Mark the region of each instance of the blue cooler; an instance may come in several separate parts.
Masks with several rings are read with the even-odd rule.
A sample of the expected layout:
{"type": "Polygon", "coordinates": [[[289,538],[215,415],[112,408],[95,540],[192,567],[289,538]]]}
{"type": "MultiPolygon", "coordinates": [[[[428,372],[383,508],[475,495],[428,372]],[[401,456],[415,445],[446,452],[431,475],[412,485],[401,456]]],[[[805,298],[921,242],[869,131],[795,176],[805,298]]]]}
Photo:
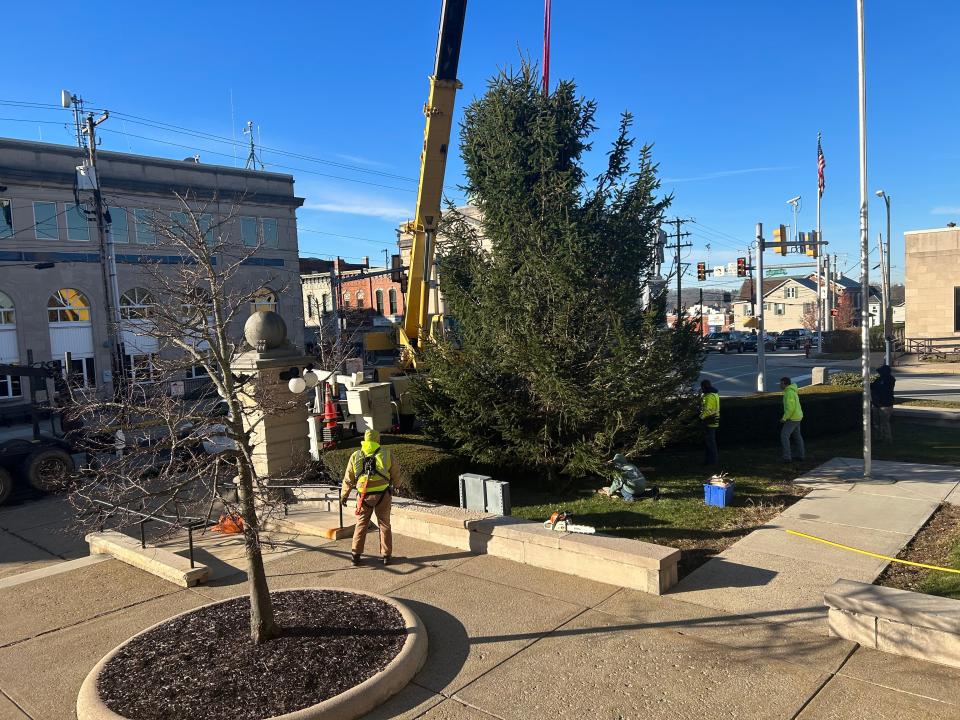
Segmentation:
{"type": "Polygon", "coordinates": [[[726,487],[718,485],[708,484],[704,484],[704,500],[706,505],[721,507],[725,507],[733,503],[735,483],[731,482],[726,487]]]}

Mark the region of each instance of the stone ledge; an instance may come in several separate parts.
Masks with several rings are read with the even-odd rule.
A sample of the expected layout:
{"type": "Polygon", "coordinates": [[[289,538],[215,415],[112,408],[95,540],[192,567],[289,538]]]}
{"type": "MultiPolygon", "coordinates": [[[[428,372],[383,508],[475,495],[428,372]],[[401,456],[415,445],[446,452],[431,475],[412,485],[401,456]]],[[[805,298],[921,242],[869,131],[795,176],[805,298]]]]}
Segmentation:
{"type": "Polygon", "coordinates": [[[960,601],[907,591],[844,580],[839,580],[825,592],[824,599],[828,609],[829,633],[887,653],[907,656],[960,668],[960,601]]]}
{"type": "Polygon", "coordinates": [[[115,530],[88,534],[86,538],[91,554],[100,554],[109,555],[125,563],[143,570],[182,587],[190,587],[206,581],[209,576],[209,570],[205,565],[198,563],[191,569],[189,559],[163,549],[153,547],[141,548],[139,541],[115,530]]]}
{"type": "Polygon", "coordinates": [[[454,507],[396,498],[392,514],[392,527],[396,533],[422,539],[478,554],[487,554],[551,570],[659,595],[677,583],[680,550],[624,538],[600,535],[584,535],[558,532],[544,528],[540,523],[514,518],[470,511],[454,507]]]}

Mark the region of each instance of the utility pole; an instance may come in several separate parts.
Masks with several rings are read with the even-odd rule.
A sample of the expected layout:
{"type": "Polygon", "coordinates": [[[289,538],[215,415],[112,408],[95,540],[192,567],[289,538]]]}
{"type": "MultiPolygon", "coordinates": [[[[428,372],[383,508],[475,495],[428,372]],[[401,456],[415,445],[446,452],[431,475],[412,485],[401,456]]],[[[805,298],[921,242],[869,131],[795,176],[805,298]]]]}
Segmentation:
{"type": "Polygon", "coordinates": [[[881,270],[885,284],[883,308],[884,315],[885,365],[892,366],[893,359],[893,331],[891,285],[891,197],[883,190],[878,190],[875,194],[884,200],[886,209],[886,262],[883,264],[884,250],[882,244],[880,249],[881,253],[881,270]]]}
{"type": "Polygon", "coordinates": [[[88,114],[80,133],[86,136],[87,159],[84,165],[78,168],[78,187],[93,191],[93,213],[97,228],[107,321],[107,331],[111,362],[111,380],[115,392],[123,376],[123,364],[121,356],[121,344],[119,340],[120,319],[119,312],[119,296],[116,266],[112,235],[106,228],[104,207],[97,169],[96,141],[96,127],[108,119],[110,113],[106,110],[103,115],[95,120],[92,113],[88,114]]]}
{"type": "Polygon", "coordinates": [[[682,243],[682,239],[689,236],[690,232],[682,232],[682,225],[690,220],[676,218],[666,222],[676,226],[676,230],[675,237],[676,243],[674,248],[675,252],[675,262],[677,274],[677,291],[676,318],[675,327],[679,327],[679,321],[682,308],[682,283],[683,267],[681,259],[681,253],[682,249],[692,247],[692,243],[682,243]]]}
{"type": "Polygon", "coordinates": [[[758,308],[757,366],[757,391],[761,393],[765,392],[765,335],[763,289],[763,259],[765,247],[765,242],[763,238],[763,223],[757,223],[756,228],[757,256],[757,279],[755,283],[756,300],[758,308]]]}

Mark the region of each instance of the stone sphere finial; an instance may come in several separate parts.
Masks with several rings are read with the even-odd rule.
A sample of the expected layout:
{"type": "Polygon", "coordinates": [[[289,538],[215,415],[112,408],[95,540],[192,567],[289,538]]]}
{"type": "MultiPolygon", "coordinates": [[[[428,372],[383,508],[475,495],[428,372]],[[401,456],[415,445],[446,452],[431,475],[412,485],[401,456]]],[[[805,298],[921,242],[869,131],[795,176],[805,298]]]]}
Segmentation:
{"type": "Polygon", "coordinates": [[[282,347],[287,338],[287,328],[284,320],[277,312],[266,310],[268,311],[258,311],[252,314],[244,324],[244,336],[248,344],[255,350],[261,353],[282,347]]]}

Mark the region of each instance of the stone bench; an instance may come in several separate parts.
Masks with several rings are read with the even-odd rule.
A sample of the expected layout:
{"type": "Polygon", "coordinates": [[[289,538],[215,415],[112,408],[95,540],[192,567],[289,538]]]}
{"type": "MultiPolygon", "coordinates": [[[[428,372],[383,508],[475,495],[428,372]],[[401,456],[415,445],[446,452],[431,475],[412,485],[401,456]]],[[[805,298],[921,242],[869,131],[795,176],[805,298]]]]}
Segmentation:
{"type": "Polygon", "coordinates": [[[960,668],[960,600],[956,600],[840,579],[825,592],[824,598],[827,608],[830,634],[856,642],[863,646],[894,654],[908,656],[960,668]]]}
{"type": "Polygon", "coordinates": [[[680,550],[644,542],[610,536],[566,533],[545,529],[541,523],[395,497],[391,520],[392,529],[397,533],[480,554],[487,554],[542,568],[658,595],[662,594],[677,582],[677,566],[680,550]]]}

